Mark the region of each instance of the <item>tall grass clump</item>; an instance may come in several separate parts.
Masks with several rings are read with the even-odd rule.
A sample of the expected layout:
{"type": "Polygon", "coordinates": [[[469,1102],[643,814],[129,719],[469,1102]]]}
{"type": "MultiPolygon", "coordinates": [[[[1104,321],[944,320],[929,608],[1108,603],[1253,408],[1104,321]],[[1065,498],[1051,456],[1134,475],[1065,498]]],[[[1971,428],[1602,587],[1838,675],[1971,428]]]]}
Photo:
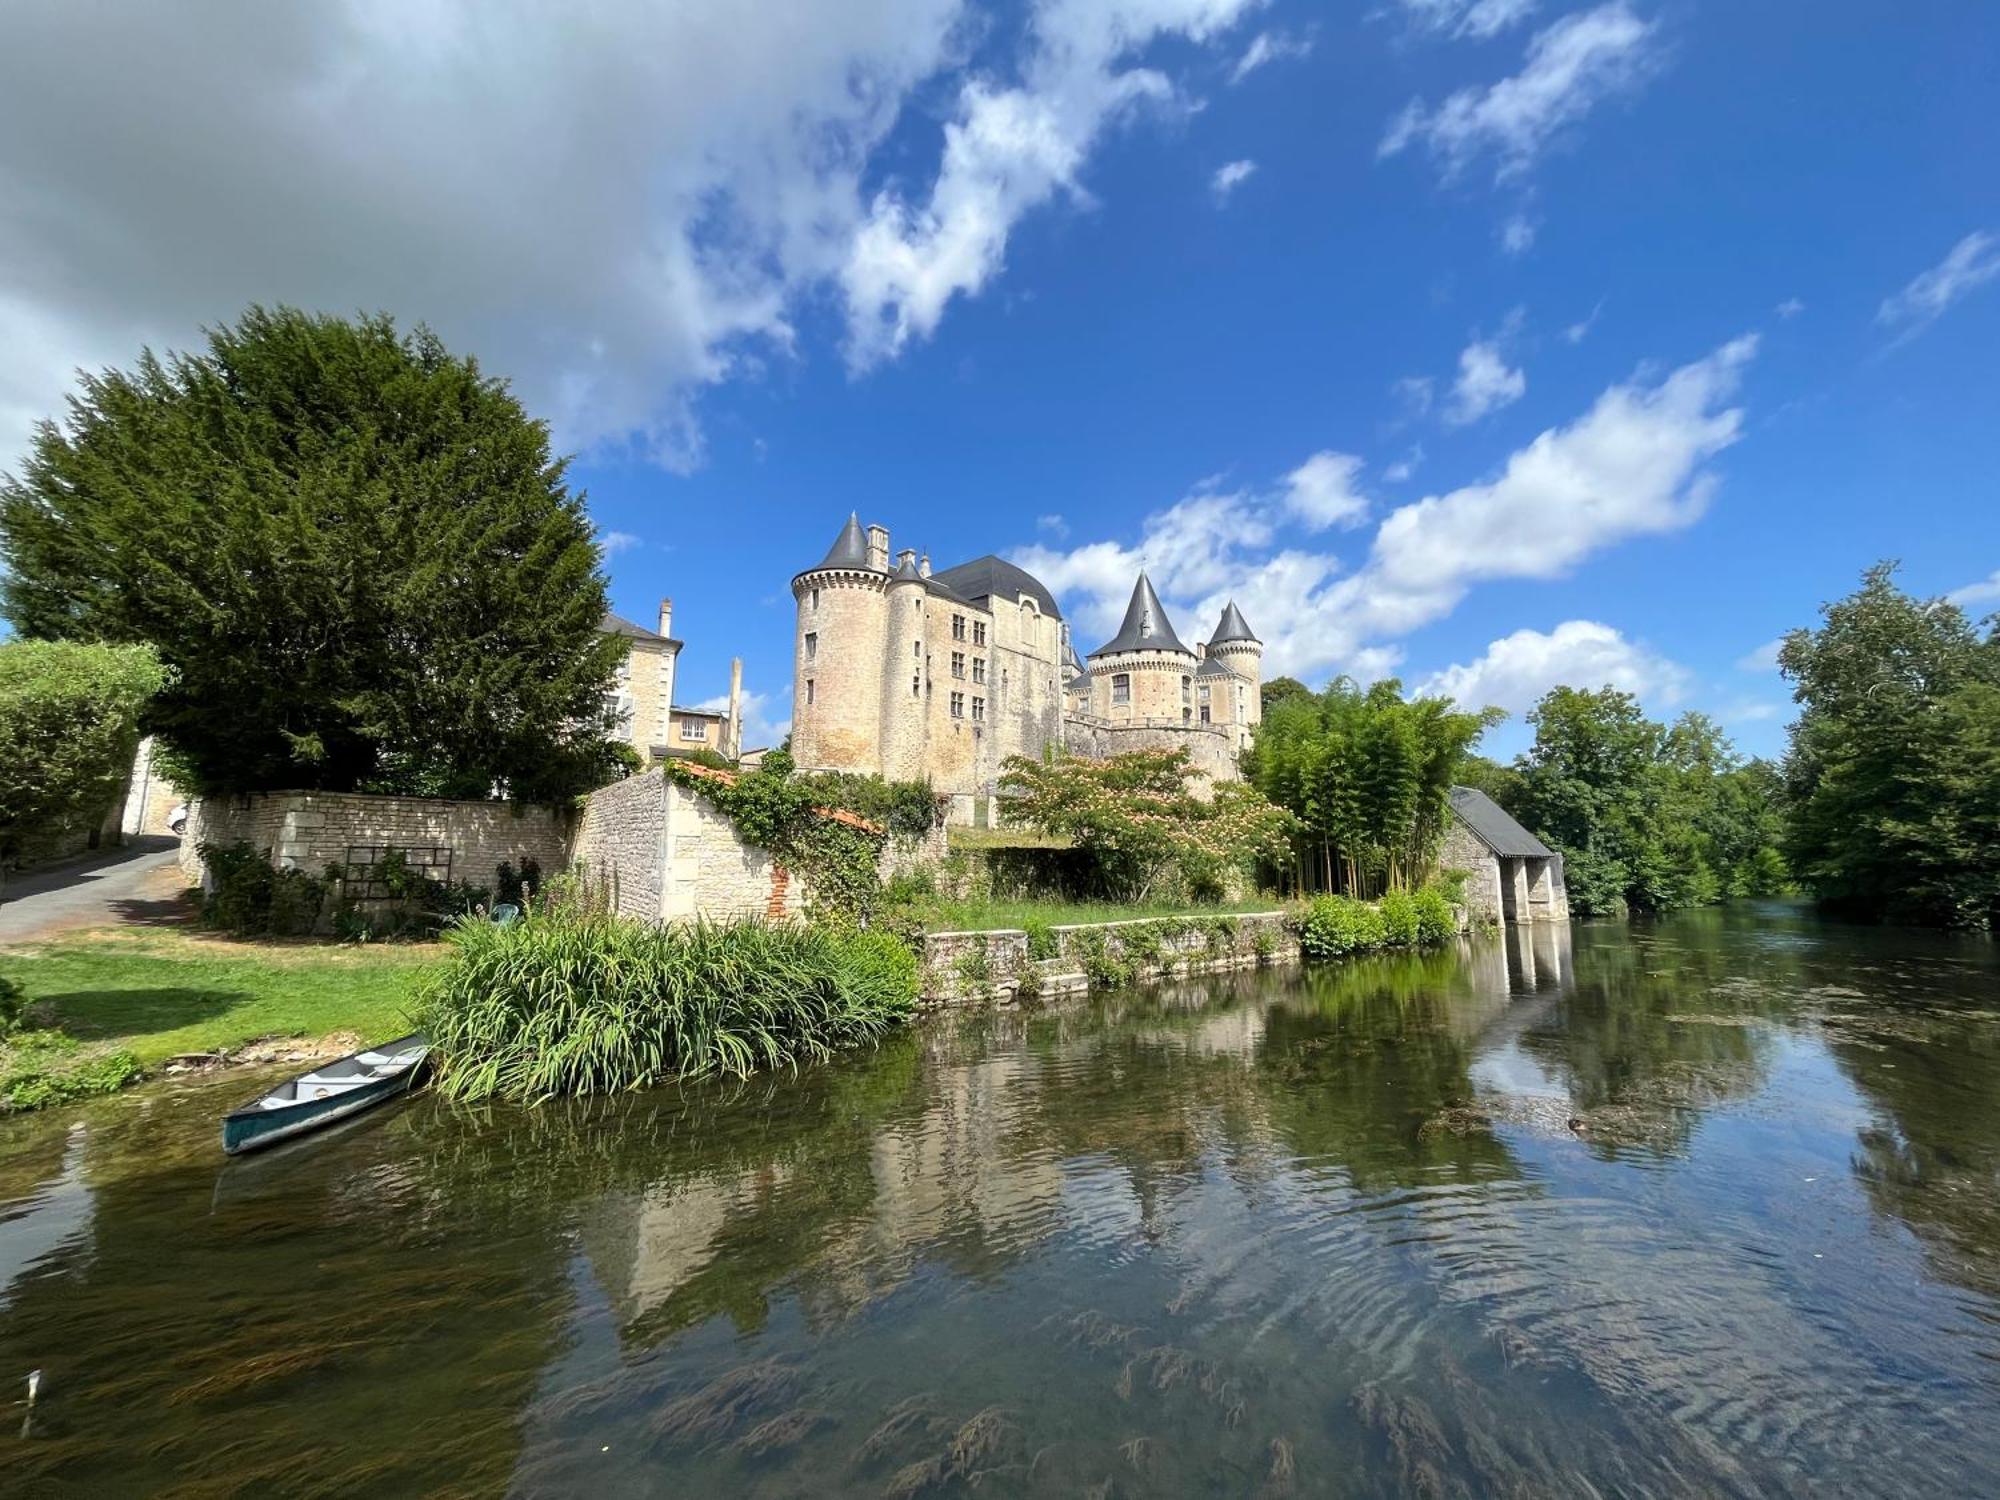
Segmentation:
{"type": "Polygon", "coordinates": [[[754,920],[659,927],[584,909],[558,907],[506,926],[468,919],[446,933],[454,953],[420,986],[413,1014],[432,1040],[440,1090],[453,1099],[510,1098],[525,1101],[650,1086],[681,1078],[751,1071],[829,1057],[836,1049],[874,1040],[912,1015],[917,995],[917,964],[909,949],[885,933],[754,920]]]}

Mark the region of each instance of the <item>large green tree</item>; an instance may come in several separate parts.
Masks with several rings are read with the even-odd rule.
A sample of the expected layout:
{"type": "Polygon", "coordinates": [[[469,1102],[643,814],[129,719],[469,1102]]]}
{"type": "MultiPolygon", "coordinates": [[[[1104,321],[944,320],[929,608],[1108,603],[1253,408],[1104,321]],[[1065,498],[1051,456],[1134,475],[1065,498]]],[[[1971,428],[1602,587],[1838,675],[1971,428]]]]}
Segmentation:
{"type": "Polygon", "coordinates": [[[165,679],[150,648],[14,640],[0,645],[0,867],[41,843],[93,827],[111,808],[132,770],[139,713],[165,679]]]}
{"type": "Polygon", "coordinates": [[[1784,640],[1778,659],[1800,706],[1784,770],[1791,810],[1787,849],[1796,872],[1824,903],[1856,915],[1945,925],[1990,924],[2000,917],[2000,622],[1989,621],[1984,635],[1953,603],[1909,596],[1895,583],[1893,563],[1870,568],[1857,592],[1824,607],[1821,628],[1794,630],[1784,640]]]}
{"type": "Polygon", "coordinates": [[[289,787],[481,796],[498,786],[525,797],[559,796],[602,779],[617,644],[597,631],[607,602],[591,526],[540,421],[531,419],[504,386],[424,330],[401,334],[386,315],[353,320],[261,307],[209,334],[202,352],[140,357],[134,369],[85,377],[62,422],[43,422],[19,474],[0,479],[0,603],[23,636],[151,644],[172,675],[146,715],[197,790],[213,793],[289,787]]]}

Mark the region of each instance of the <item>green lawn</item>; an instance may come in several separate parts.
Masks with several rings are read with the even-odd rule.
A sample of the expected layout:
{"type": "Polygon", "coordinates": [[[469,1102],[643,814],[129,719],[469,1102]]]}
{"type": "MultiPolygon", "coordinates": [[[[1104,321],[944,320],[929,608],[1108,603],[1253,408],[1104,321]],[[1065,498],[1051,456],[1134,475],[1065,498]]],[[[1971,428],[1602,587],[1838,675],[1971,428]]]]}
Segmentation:
{"type": "Polygon", "coordinates": [[[956,901],[941,899],[928,903],[925,925],[930,931],[977,931],[1021,928],[1031,918],[1056,926],[1181,916],[1192,917],[1268,912],[1281,909],[1284,903],[1278,898],[1266,896],[1240,902],[1208,905],[1077,903],[1037,900],[956,901]]]}
{"type": "Polygon", "coordinates": [[[57,1029],[85,1044],[129,1050],[145,1068],[177,1054],[215,1050],[263,1037],[315,1037],[351,1031],[370,1041],[394,1036],[406,1029],[402,1014],[420,967],[441,957],[439,946],[346,946],[242,942],[168,931],[70,934],[37,947],[0,950],[0,972],[22,983],[31,1001],[26,1026],[57,1029]]]}

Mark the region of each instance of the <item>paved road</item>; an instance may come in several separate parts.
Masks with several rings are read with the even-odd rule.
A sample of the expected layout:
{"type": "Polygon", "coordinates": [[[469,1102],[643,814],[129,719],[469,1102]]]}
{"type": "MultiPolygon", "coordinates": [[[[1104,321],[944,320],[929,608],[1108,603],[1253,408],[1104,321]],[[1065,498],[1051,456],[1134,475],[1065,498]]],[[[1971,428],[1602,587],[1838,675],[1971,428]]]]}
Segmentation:
{"type": "Polygon", "coordinates": [[[0,945],[35,940],[68,929],[167,919],[178,907],[177,897],[184,884],[175,862],[178,840],[170,837],[142,837],[132,843],[58,868],[9,879],[0,889],[0,945]]]}

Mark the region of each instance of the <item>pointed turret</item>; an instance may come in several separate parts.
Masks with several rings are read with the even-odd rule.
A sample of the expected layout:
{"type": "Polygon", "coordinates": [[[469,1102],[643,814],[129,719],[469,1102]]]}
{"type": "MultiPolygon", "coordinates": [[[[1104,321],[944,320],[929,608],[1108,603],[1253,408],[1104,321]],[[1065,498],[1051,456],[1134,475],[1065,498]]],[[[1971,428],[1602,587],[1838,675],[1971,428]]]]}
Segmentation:
{"type": "Polygon", "coordinates": [[[1093,657],[1125,652],[1152,650],[1174,651],[1187,655],[1193,654],[1174,632],[1165,610],[1146,573],[1141,571],[1120,630],[1112,640],[1093,653],[1093,657]]]}
{"type": "Polygon", "coordinates": [[[868,540],[858,520],[858,514],[852,512],[848,521],[832,547],[818,566],[822,569],[837,568],[854,568],[865,569],[870,566],[868,540]]]}
{"type": "Polygon", "coordinates": [[[1210,648],[1232,642],[1244,641],[1262,643],[1251,630],[1235,602],[1231,600],[1227,605],[1214,632],[1207,642],[1210,648]]]}

